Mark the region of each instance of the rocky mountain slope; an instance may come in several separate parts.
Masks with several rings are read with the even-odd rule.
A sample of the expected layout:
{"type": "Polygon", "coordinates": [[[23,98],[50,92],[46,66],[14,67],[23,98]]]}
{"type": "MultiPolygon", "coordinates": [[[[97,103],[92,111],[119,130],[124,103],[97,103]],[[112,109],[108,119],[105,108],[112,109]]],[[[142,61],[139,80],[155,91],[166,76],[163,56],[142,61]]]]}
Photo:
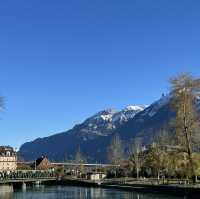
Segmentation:
{"type": "Polygon", "coordinates": [[[87,156],[88,161],[106,161],[105,153],[97,156],[97,154],[108,146],[111,137],[114,131],[126,123],[134,118],[137,114],[145,109],[145,106],[129,106],[119,112],[113,109],[107,109],[99,112],[91,117],[87,119],[82,123],[74,126],[71,130],[51,136],[44,138],[39,138],[31,142],[26,143],[21,146],[19,152],[20,156],[27,160],[32,160],[42,155],[48,156],[49,159],[57,161],[62,161],[65,159],[73,159],[76,150],[80,147],[82,152],[87,156]]]}
{"type": "MultiPolygon", "coordinates": [[[[167,95],[147,107],[143,106],[129,106],[120,111],[109,109],[102,111],[87,119],[81,124],[75,126],[71,130],[44,138],[40,138],[22,145],[19,152],[22,157],[27,160],[32,160],[42,155],[48,156],[49,159],[57,161],[62,161],[66,159],[73,159],[76,152],[79,147],[89,162],[107,162],[107,150],[113,135],[119,135],[123,142],[124,147],[127,147],[131,140],[136,137],[140,137],[144,145],[151,143],[156,134],[158,134],[161,128],[167,124],[174,117],[174,113],[171,111],[170,104],[170,96],[167,95]]],[[[198,108],[200,111],[200,99],[198,99],[198,108]]]]}

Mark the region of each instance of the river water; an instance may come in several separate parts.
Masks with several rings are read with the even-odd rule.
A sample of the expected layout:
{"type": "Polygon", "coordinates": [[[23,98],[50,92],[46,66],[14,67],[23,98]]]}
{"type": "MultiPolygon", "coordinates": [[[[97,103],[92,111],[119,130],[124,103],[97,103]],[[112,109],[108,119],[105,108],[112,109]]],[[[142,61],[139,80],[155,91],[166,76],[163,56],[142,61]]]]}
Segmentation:
{"type": "Polygon", "coordinates": [[[40,185],[42,186],[34,187],[27,187],[27,188],[23,190],[21,189],[15,190],[10,186],[0,186],[0,199],[181,199],[184,197],[176,197],[154,194],[148,194],[146,193],[144,194],[132,192],[122,191],[110,189],[94,188],[77,187],[69,186],[46,186],[40,185]]]}

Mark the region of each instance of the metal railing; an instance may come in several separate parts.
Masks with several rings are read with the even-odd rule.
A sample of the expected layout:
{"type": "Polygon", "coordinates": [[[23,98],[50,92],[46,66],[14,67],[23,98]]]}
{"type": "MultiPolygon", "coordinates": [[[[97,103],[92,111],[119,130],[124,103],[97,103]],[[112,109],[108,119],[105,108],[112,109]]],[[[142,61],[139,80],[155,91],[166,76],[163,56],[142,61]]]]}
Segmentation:
{"type": "Polygon", "coordinates": [[[18,180],[22,180],[27,179],[25,180],[32,179],[55,179],[56,177],[56,176],[55,172],[51,171],[47,171],[33,170],[25,170],[27,171],[23,170],[17,170],[19,171],[7,172],[0,172],[0,182],[2,181],[15,180],[13,181],[18,180]]]}

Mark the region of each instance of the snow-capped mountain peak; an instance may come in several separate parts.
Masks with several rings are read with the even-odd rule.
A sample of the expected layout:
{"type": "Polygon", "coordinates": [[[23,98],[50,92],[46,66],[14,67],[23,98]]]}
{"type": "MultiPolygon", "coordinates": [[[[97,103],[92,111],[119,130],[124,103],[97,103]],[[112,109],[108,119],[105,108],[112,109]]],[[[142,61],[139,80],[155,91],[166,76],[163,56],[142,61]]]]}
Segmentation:
{"type": "Polygon", "coordinates": [[[101,111],[89,118],[84,121],[79,127],[81,128],[80,132],[82,132],[82,136],[87,136],[91,137],[91,135],[103,135],[105,136],[112,132],[110,131],[112,130],[123,124],[131,119],[135,117],[136,114],[144,110],[145,106],[130,105],[125,108],[119,111],[118,111],[114,109],[106,109],[102,111],[101,111]]]}
{"type": "Polygon", "coordinates": [[[116,125],[116,123],[119,124],[117,123],[121,124],[128,121],[129,120],[135,117],[136,114],[144,110],[145,108],[145,106],[134,105],[130,105],[128,106],[117,113],[113,116],[113,121],[116,125]]]}
{"type": "Polygon", "coordinates": [[[116,113],[118,112],[114,109],[107,109],[102,111],[101,111],[96,114],[90,118],[88,119],[93,120],[100,120],[101,119],[105,121],[111,121],[112,120],[112,116],[116,113]]]}
{"type": "Polygon", "coordinates": [[[143,111],[145,107],[145,106],[134,105],[130,105],[128,106],[123,110],[126,111],[143,111]]]}
{"type": "Polygon", "coordinates": [[[88,119],[90,122],[93,121],[99,121],[99,122],[103,120],[105,122],[110,122],[116,125],[117,122],[121,122],[123,120],[127,121],[135,116],[139,112],[144,110],[146,106],[133,105],[129,105],[123,109],[119,111],[118,111],[114,109],[107,109],[99,112],[93,116],[88,119]]]}

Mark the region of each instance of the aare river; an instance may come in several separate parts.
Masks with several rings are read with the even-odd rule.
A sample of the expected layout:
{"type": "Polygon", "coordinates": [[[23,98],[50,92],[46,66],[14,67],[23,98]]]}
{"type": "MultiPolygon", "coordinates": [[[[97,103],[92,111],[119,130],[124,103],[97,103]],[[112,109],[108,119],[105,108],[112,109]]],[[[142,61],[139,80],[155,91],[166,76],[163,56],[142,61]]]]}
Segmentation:
{"type": "Polygon", "coordinates": [[[16,190],[13,190],[12,187],[6,186],[0,186],[0,199],[181,199],[184,197],[175,197],[167,195],[154,194],[130,192],[111,189],[93,188],[78,187],[72,186],[46,186],[40,185],[42,186],[34,187],[28,187],[24,190],[20,189],[16,190]]]}

